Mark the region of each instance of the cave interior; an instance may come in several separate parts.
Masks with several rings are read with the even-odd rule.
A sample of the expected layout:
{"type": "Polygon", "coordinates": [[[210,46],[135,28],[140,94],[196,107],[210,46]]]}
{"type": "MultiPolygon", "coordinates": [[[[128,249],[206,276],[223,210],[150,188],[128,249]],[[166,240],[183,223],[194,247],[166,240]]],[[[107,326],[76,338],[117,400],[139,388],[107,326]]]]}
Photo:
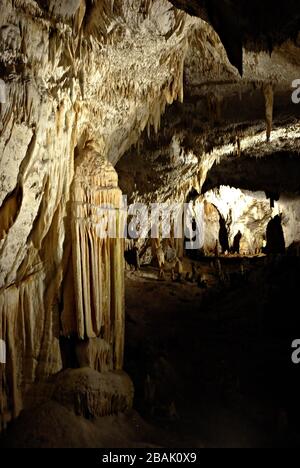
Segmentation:
{"type": "Polygon", "coordinates": [[[134,448],[139,447],[300,447],[299,369],[292,359],[293,342],[300,337],[299,291],[300,257],[300,1],[274,2],[253,0],[138,0],[0,0],[0,447],[134,448]],[[169,223],[168,210],[157,215],[154,234],[149,215],[153,206],[189,207],[189,227],[176,234],[175,223],[185,218],[181,212],[169,223]],[[107,212],[111,212],[119,234],[102,235],[108,229],[107,212]]]}

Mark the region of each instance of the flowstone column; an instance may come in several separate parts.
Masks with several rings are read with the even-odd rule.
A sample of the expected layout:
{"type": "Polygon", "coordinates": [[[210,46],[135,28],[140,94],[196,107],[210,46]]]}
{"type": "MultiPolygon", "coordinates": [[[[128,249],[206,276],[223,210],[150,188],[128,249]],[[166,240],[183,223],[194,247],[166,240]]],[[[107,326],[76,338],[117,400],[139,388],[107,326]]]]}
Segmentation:
{"type": "Polygon", "coordinates": [[[122,193],[118,186],[118,176],[112,165],[102,158],[100,154],[90,146],[77,157],[71,197],[71,220],[72,258],[74,293],[74,301],[70,297],[65,300],[66,306],[63,316],[63,327],[65,336],[75,332],[79,339],[84,340],[77,349],[78,359],[82,365],[86,364],[101,372],[109,370],[121,370],[123,363],[124,333],[124,241],[119,235],[122,228],[122,214],[120,208],[122,204],[122,193]],[[71,310],[73,301],[76,311],[71,310]]]}
{"type": "Polygon", "coordinates": [[[64,294],[64,308],[62,316],[62,331],[65,337],[72,335],[75,340],[75,346],[78,368],[65,370],[57,376],[53,398],[61,404],[74,410],[78,414],[88,418],[104,416],[123,412],[132,407],[134,389],[130,378],[122,371],[124,346],[124,240],[120,234],[123,227],[122,202],[122,194],[118,186],[118,176],[112,165],[102,158],[98,152],[90,144],[75,160],[75,173],[71,191],[70,210],[72,255],[65,281],[64,294]]]}

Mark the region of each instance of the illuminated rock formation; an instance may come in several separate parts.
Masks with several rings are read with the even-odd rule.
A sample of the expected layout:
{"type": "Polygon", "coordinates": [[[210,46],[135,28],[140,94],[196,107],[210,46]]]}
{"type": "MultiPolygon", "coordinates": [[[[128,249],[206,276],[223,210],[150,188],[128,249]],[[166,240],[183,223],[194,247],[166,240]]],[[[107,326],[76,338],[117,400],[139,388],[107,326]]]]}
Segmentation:
{"type": "Polygon", "coordinates": [[[64,310],[62,316],[63,333],[67,336],[75,333],[80,338],[100,338],[104,341],[97,353],[107,354],[105,359],[110,369],[121,369],[123,361],[124,323],[124,241],[120,235],[122,231],[122,194],[118,187],[118,177],[113,167],[95,150],[88,147],[77,158],[75,164],[75,173],[71,193],[71,212],[72,264],[69,269],[69,274],[74,277],[67,277],[64,298],[64,310]],[[74,284],[74,292],[70,286],[74,284]],[[76,310],[74,315],[74,305],[76,310]]]}
{"type": "MultiPolygon", "coordinates": [[[[126,376],[116,373],[122,369],[124,338],[124,242],[120,239],[103,239],[100,233],[106,218],[101,210],[103,203],[119,208],[123,192],[131,201],[154,202],[185,202],[192,189],[200,196],[214,189],[212,198],[217,207],[206,214],[214,219],[209,241],[210,249],[217,231],[217,209],[225,217],[217,191],[220,186],[233,186],[239,189],[280,193],[279,210],[284,211],[283,226],[288,246],[300,238],[298,198],[286,192],[292,180],[292,194],[300,190],[290,169],[281,171],[282,177],[271,176],[267,179],[263,170],[254,182],[252,170],[248,170],[253,162],[268,164],[274,154],[297,156],[300,148],[300,130],[296,107],[291,102],[291,82],[300,76],[299,46],[289,28],[280,40],[272,40],[273,52],[271,56],[265,46],[242,49],[243,38],[238,37],[238,50],[233,50],[232,34],[228,34],[228,10],[224,16],[225,28],[218,21],[219,7],[215,18],[204,8],[195,7],[188,11],[201,17],[191,16],[173,5],[188,7],[186,1],[148,0],[65,0],[0,0],[0,303],[0,338],[6,342],[7,364],[0,367],[0,420],[2,428],[25,407],[35,386],[71,365],[63,348],[64,339],[77,357],[76,366],[90,369],[94,386],[104,387],[106,396],[110,384],[127,404],[115,405],[106,399],[103,408],[99,402],[87,405],[91,414],[102,415],[131,405],[127,390],[123,395],[120,381],[124,380],[124,388],[129,388],[126,376]],[[218,167],[224,176],[238,174],[237,186],[231,180],[221,180],[218,167]],[[243,68],[243,78],[233,65],[243,68]],[[250,186],[242,186],[244,174],[250,186]],[[265,138],[266,119],[269,143],[265,138]]],[[[270,205],[267,198],[258,206],[259,216],[269,217],[270,205]]],[[[177,253],[182,258],[182,242],[178,240],[177,253]]],[[[235,219],[230,236],[234,235],[239,222],[235,219]]],[[[117,226],[123,226],[120,212],[116,220],[117,226]]],[[[248,218],[257,205],[249,207],[248,218]]],[[[259,40],[263,31],[256,31],[259,40]]],[[[103,398],[100,388],[97,398],[103,398]]]]}

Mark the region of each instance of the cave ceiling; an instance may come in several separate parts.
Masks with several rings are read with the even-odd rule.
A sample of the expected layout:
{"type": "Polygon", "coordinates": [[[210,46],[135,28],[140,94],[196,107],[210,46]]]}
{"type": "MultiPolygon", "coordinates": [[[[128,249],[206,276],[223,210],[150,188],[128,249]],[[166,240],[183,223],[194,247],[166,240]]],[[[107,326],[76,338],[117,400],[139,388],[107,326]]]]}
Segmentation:
{"type": "MultiPolygon", "coordinates": [[[[238,164],[241,169],[237,174],[235,184],[238,184],[238,174],[242,175],[244,161],[251,157],[259,159],[276,153],[294,155],[296,174],[299,148],[299,107],[292,102],[292,84],[300,75],[300,45],[298,33],[299,6],[294,2],[287,2],[284,15],[272,15],[272,24],[261,10],[267,11],[267,2],[256,2],[244,8],[243,2],[175,2],[171,2],[191,14],[201,18],[189,40],[183,68],[183,102],[174,102],[162,117],[159,128],[143,132],[138,145],[131,148],[120,162],[118,168],[121,172],[121,183],[128,192],[139,198],[153,199],[157,197],[165,200],[180,196],[193,186],[200,191],[209,170],[225,157],[234,158],[243,155],[238,164]],[[227,45],[233,37],[224,38],[215,21],[227,30],[241,33],[241,66],[233,60],[227,45]],[[271,111],[271,140],[266,142],[266,132],[271,111]],[[230,17],[244,26],[239,28],[235,25],[228,26],[230,17]],[[214,20],[208,13],[211,7],[214,12],[214,20]],[[135,166],[128,177],[130,165],[135,166]],[[140,152],[142,157],[136,155],[140,152]]],[[[283,189],[287,189],[289,179],[288,170],[281,171],[283,189]]],[[[245,166],[244,180],[247,176],[249,167],[245,166]]],[[[296,182],[290,189],[298,189],[296,182]]],[[[279,187],[279,183],[274,183],[274,189],[279,187]]],[[[262,185],[263,181],[253,186],[262,185]]],[[[270,172],[273,166],[269,164],[270,172]]]]}
{"type": "Polygon", "coordinates": [[[276,46],[281,44],[288,39],[292,38],[295,42],[299,42],[299,29],[300,19],[299,6],[297,0],[289,0],[285,2],[279,2],[275,3],[270,0],[263,1],[257,0],[248,1],[244,0],[232,1],[234,0],[170,0],[176,7],[180,8],[209,22],[219,35],[225,47],[231,62],[243,73],[243,47],[249,50],[259,51],[263,50],[272,52],[276,46]]]}

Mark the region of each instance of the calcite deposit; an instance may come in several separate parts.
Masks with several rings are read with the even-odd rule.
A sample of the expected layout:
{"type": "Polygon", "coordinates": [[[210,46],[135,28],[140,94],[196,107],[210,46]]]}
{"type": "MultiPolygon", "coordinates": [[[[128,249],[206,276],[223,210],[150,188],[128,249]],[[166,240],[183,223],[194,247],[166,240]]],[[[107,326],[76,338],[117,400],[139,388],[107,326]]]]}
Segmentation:
{"type": "MultiPolygon", "coordinates": [[[[234,24],[229,21],[232,2],[215,2],[215,12],[203,2],[155,0],[50,0],[0,0],[0,339],[6,343],[6,364],[0,364],[0,424],[1,430],[24,409],[36,386],[63,371],[54,399],[81,415],[101,416],[127,410],[132,404],[132,389],[129,378],[122,372],[124,352],[124,238],[104,238],[99,233],[104,222],[101,208],[103,204],[118,208],[124,194],[131,203],[186,202],[192,192],[196,203],[205,203],[206,245],[208,254],[213,250],[221,217],[227,225],[230,244],[239,228],[244,227],[243,252],[253,254],[262,247],[264,231],[274,212],[282,214],[287,247],[300,240],[299,219],[299,161],[300,137],[299,108],[291,100],[291,83],[300,76],[300,45],[292,18],[296,5],[273,26],[268,24],[269,51],[261,29],[255,26],[252,35],[248,32],[253,14],[238,8],[237,18],[245,14],[244,35],[239,25],[234,36],[234,24]],[[70,366],[64,346],[65,341],[73,348],[77,370],[65,371],[70,366]],[[269,205],[274,193],[278,195],[275,208],[269,205]],[[288,166],[280,165],[281,157],[289,160],[288,166]]],[[[122,212],[116,211],[116,227],[123,226],[122,212]]],[[[183,256],[182,243],[177,242],[178,256],[183,256]]]]}

